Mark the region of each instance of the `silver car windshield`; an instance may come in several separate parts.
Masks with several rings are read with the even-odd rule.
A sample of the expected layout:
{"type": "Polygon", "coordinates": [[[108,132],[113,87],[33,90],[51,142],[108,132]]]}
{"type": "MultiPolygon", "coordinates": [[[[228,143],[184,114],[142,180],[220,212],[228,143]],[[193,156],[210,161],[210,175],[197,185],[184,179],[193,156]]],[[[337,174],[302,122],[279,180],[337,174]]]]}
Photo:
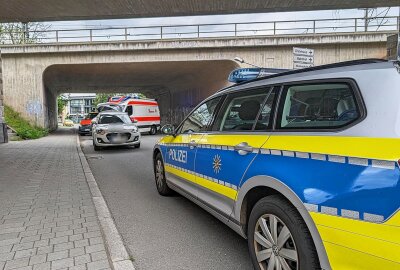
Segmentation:
{"type": "Polygon", "coordinates": [[[105,124],[122,123],[126,123],[124,124],[132,123],[129,117],[125,114],[104,114],[106,115],[101,115],[99,119],[99,124],[105,124]]]}

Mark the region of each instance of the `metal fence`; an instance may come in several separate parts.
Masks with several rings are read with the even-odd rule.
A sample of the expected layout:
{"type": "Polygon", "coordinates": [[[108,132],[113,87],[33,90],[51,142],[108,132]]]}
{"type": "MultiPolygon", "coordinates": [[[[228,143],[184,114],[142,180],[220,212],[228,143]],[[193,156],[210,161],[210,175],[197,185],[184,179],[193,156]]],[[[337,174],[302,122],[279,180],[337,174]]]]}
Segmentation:
{"type": "Polygon", "coordinates": [[[14,44],[17,36],[19,43],[32,43],[30,44],[51,43],[92,42],[121,41],[152,40],[177,39],[194,39],[228,37],[243,37],[266,36],[295,35],[308,35],[342,33],[361,33],[399,31],[400,20],[400,16],[386,16],[388,17],[361,18],[327,19],[286,21],[275,21],[240,23],[205,24],[189,25],[151,26],[115,27],[84,29],[69,29],[34,31],[22,31],[13,33],[14,40],[10,37],[11,33],[0,36],[0,43],[5,44],[14,44]]]}

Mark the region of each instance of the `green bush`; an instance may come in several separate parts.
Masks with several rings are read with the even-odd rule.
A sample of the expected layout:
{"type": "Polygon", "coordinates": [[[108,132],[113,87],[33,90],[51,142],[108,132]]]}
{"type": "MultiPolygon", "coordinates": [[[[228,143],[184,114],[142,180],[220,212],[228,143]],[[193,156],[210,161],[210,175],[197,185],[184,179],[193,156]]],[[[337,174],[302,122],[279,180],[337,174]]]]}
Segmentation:
{"type": "Polygon", "coordinates": [[[14,129],[17,133],[17,135],[23,139],[35,139],[48,135],[48,130],[40,127],[35,126],[30,124],[30,122],[21,117],[20,113],[16,112],[8,106],[5,106],[4,109],[5,119],[7,124],[14,129]]]}

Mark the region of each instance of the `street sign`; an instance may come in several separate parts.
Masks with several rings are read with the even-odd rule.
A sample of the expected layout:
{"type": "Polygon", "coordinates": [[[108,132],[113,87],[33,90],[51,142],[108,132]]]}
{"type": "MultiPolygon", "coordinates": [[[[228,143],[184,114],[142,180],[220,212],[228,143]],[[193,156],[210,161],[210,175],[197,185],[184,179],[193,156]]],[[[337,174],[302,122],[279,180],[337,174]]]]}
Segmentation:
{"type": "Polygon", "coordinates": [[[313,67],[314,65],[315,64],[310,64],[298,63],[294,63],[293,65],[293,69],[299,69],[313,67]]]}
{"type": "Polygon", "coordinates": [[[302,48],[297,47],[293,47],[293,54],[295,55],[299,55],[314,56],[314,49],[302,48]]]}
{"type": "Polygon", "coordinates": [[[314,60],[313,57],[305,56],[298,55],[294,55],[293,60],[295,62],[306,63],[313,64],[314,60]]]}
{"type": "Polygon", "coordinates": [[[293,47],[293,69],[298,69],[312,67],[314,66],[314,49],[302,48],[297,47],[293,47]]]}

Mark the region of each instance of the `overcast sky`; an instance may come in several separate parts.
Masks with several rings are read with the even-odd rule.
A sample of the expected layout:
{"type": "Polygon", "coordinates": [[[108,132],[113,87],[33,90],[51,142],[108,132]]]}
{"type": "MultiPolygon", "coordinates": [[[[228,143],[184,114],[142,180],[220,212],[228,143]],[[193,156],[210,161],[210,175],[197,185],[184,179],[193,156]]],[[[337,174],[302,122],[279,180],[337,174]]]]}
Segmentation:
{"type": "MultiPolygon", "coordinates": [[[[247,14],[227,15],[197,16],[181,17],[151,18],[129,19],[99,20],[83,21],[61,22],[50,22],[53,29],[78,28],[114,27],[137,26],[146,26],[186,24],[200,24],[223,23],[253,22],[268,21],[302,20],[307,19],[314,19],[329,18],[336,19],[343,18],[364,17],[364,11],[356,9],[349,9],[347,10],[312,11],[294,12],[268,13],[247,14]]],[[[399,16],[399,8],[393,6],[386,15],[391,16],[399,16]]],[[[386,9],[384,8],[377,9],[377,14],[381,13],[382,16],[386,14],[386,9]]]]}

